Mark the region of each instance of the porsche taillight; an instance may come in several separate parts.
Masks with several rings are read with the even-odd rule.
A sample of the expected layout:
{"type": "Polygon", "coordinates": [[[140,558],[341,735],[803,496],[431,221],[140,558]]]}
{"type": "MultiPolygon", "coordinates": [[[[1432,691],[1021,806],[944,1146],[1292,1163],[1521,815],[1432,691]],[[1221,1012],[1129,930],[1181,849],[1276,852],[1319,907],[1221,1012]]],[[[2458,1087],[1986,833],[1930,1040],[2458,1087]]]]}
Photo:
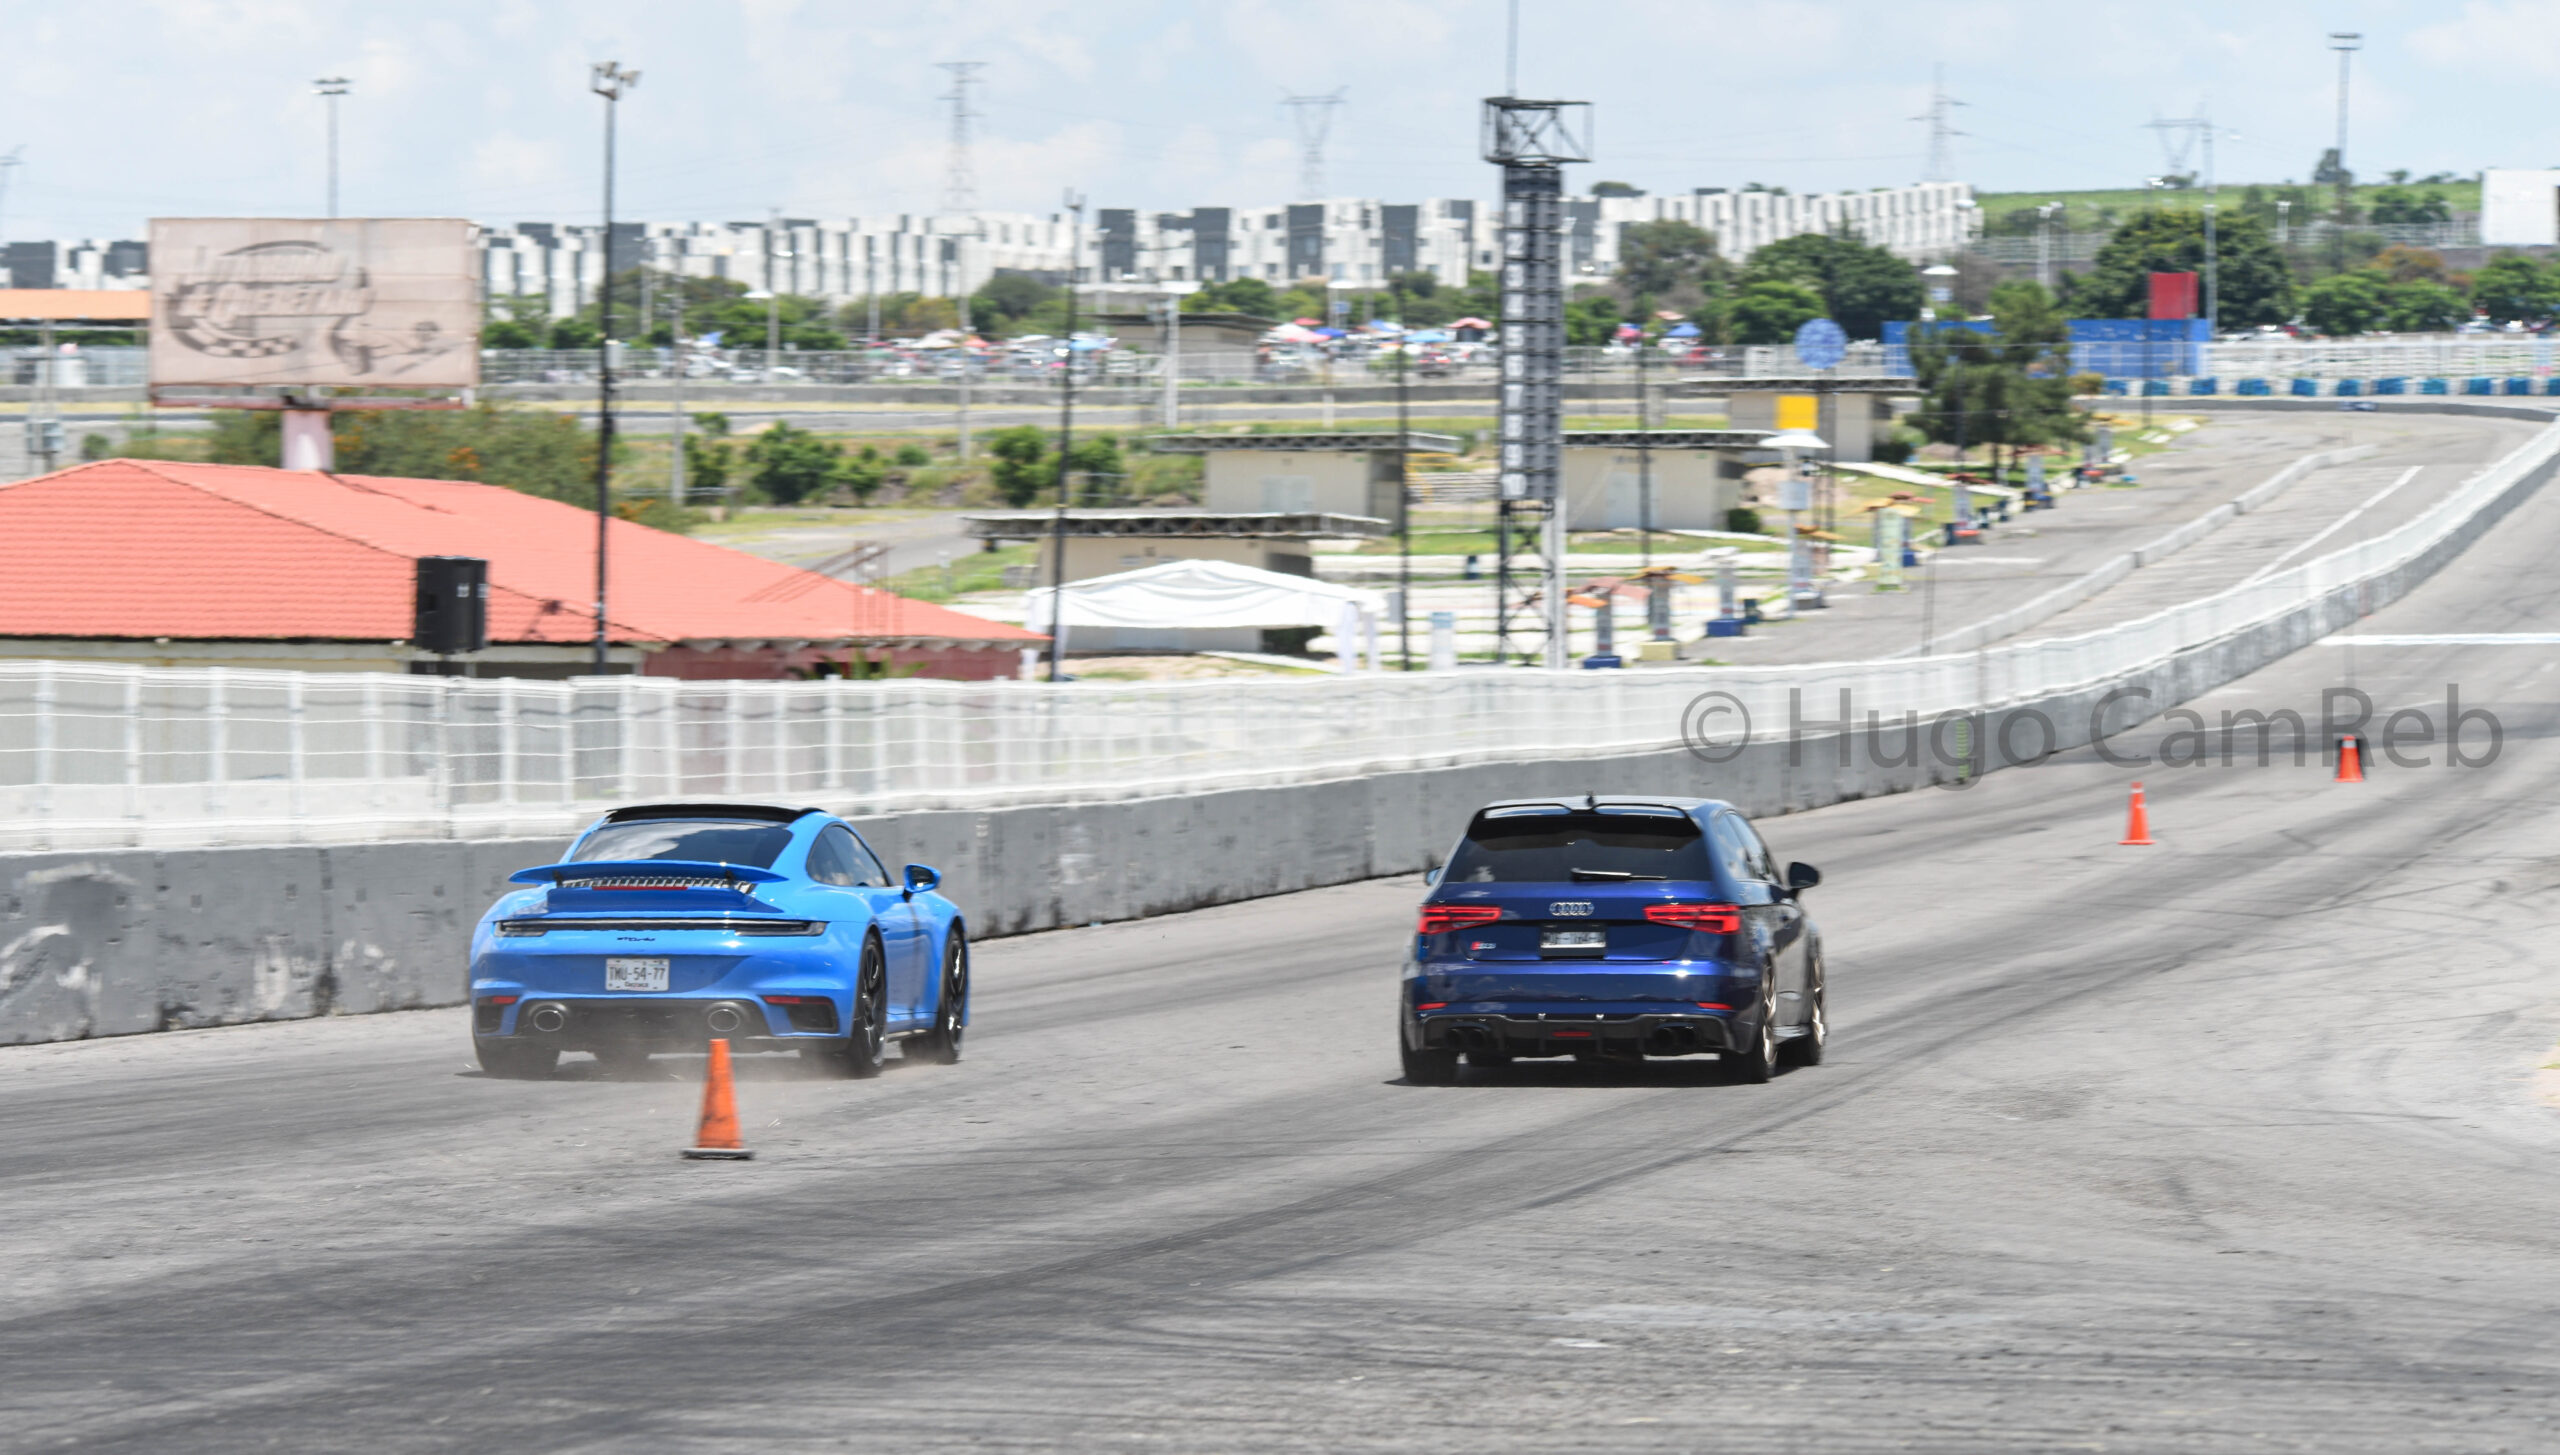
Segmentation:
{"type": "Polygon", "coordinates": [[[1425,904],[1420,913],[1418,934],[1429,935],[1491,923],[1500,919],[1502,911],[1496,906],[1425,904]]]}
{"type": "Polygon", "coordinates": [[[1740,929],[1739,907],[1730,904],[1689,903],[1672,903],[1647,906],[1645,918],[1652,922],[1712,933],[1734,933],[1740,929]]]}

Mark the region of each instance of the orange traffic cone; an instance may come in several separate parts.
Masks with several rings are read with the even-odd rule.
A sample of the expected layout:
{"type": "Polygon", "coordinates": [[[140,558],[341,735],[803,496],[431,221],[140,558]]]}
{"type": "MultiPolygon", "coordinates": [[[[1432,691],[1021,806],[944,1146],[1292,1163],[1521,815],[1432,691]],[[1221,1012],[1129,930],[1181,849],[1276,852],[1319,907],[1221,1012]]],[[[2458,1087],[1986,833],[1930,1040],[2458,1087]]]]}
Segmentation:
{"type": "Polygon", "coordinates": [[[729,1043],[724,1038],[710,1041],[700,1123],[695,1145],[684,1150],[682,1154],[687,1159],[727,1160],[752,1160],[753,1153],[743,1145],[736,1112],[729,1043]]]}
{"type": "Polygon", "coordinates": [[[2358,738],[2352,735],[2342,735],[2339,741],[2339,753],[2334,781],[2340,783],[2361,783],[2365,781],[2361,768],[2358,738]]]}
{"type": "Polygon", "coordinates": [[[2136,781],[2131,788],[2127,835],[2119,842],[2123,845],[2148,846],[2154,843],[2148,832],[2146,803],[2142,784],[2136,781]]]}

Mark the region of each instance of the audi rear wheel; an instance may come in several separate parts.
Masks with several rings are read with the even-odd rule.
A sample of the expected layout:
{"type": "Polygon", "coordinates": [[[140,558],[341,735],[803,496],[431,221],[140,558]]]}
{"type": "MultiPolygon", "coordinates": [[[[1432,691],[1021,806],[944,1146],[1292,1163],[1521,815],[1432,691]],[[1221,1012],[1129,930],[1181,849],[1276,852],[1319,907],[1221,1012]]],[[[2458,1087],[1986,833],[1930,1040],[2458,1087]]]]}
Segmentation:
{"type": "Polygon", "coordinates": [[[1816,1066],[1823,1062],[1828,1034],[1826,996],[1826,977],[1818,956],[1814,962],[1809,994],[1810,1007],[1803,1034],[1788,1044],[1789,1051],[1796,1063],[1802,1066],[1816,1066]]]}
{"type": "Polygon", "coordinates": [[[1455,1084],[1458,1078],[1459,1052],[1446,1047],[1417,1050],[1405,1045],[1401,1050],[1404,1077],[1410,1085],[1445,1086],[1455,1084]]]}
{"type": "Polygon", "coordinates": [[[1767,1083],[1776,1073],[1779,1057],[1775,1017],[1775,1001],[1771,1000],[1762,1007],[1756,1034],[1750,1044],[1740,1050],[1726,1053],[1725,1061],[1730,1079],[1747,1084],[1767,1083]]]}

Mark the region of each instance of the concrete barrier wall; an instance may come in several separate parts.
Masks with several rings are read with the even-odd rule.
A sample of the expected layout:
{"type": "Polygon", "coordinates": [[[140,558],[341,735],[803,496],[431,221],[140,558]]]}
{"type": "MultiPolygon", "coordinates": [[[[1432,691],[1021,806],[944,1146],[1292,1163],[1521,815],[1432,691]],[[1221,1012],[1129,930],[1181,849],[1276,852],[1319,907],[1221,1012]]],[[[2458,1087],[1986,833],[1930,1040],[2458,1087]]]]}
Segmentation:
{"type": "MultiPolygon", "coordinates": [[[[2434,574],[2549,478],[2559,460],[2525,477],[2447,539],[2402,567],[2130,676],[1924,727],[1934,745],[1906,764],[1891,727],[1880,755],[1862,735],[1847,744],[1820,714],[1837,706],[1808,700],[1802,732],[1765,722],[1728,762],[1708,762],[1685,751],[1454,767],[1296,785],[1085,805],[919,813],[856,821],[887,860],[936,865],[979,938],[1152,915],[1422,869],[1440,858],[1475,806],[1493,798],[1623,792],[1683,793],[1725,798],[1762,817],[1963,780],[2089,743],[2266,666],[2399,597],[2434,574]]],[[[468,931],[514,869],[557,859],[559,840],[0,855],[0,1045],[448,1004],[463,1000],[468,931]]]]}

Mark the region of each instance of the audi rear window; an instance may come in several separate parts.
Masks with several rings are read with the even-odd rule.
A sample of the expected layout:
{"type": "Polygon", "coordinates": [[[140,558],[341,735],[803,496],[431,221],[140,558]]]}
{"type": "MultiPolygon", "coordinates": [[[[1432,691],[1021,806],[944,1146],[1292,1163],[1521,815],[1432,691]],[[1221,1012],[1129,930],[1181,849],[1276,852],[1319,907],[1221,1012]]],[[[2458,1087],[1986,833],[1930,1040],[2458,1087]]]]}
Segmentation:
{"type": "Polygon", "coordinates": [[[793,836],[790,826],[767,821],[670,819],[608,824],[597,829],[579,845],[569,862],[676,860],[770,868],[793,836]]]}
{"type": "Polygon", "coordinates": [[[1694,820],[1675,812],[1512,811],[1501,816],[1481,815],[1453,855],[1445,881],[1468,883],[1535,882],[1706,881],[1714,877],[1704,838],[1694,820]]]}

